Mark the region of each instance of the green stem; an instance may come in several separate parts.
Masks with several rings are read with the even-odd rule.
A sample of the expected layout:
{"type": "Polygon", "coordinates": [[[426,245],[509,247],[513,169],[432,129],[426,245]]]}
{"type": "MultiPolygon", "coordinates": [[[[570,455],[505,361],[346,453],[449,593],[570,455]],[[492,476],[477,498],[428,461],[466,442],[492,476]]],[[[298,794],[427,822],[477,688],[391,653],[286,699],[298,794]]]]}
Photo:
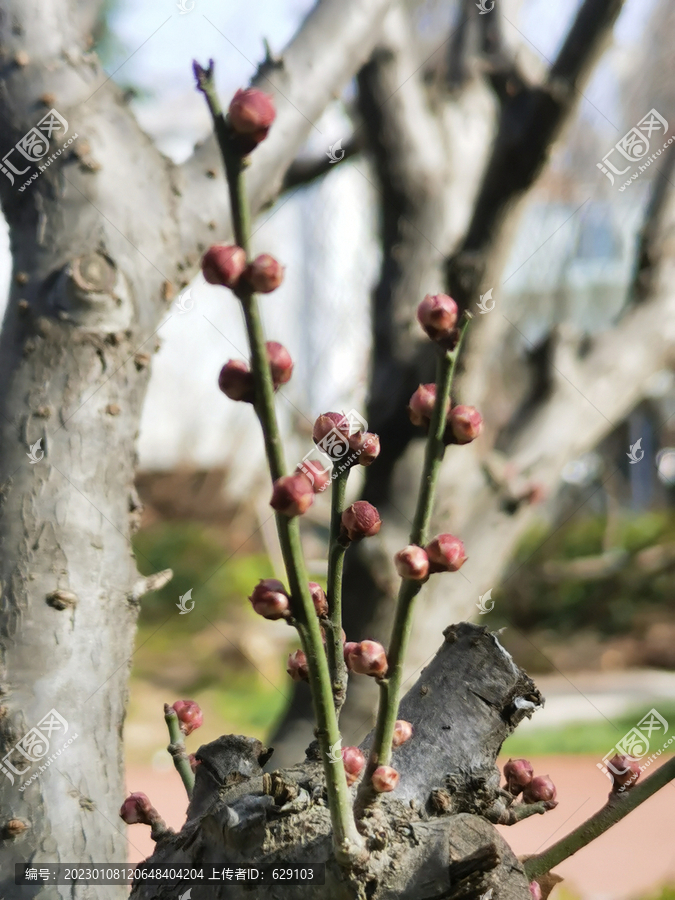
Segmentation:
{"type": "Polygon", "coordinates": [[[344,559],[347,548],[340,543],[341,517],[344,510],[346,490],[349,468],[332,479],[331,494],[331,510],[328,557],[327,595],[329,604],[330,634],[326,634],[326,645],[333,690],[334,703],[338,718],[346,697],[348,674],[344,658],[342,635],[342,584],[344,559]]]}
{"type": "MultiPolygon", "coordinates": [[[[387,654],[388,666],[387,676],[379,681],[380,693],[374,738],[365,774],[358,791],[356,806],[359,813],[367,806],[372,804],[378,796],[372,788],[371,777],[377,766],[390,766],[392,755],[392,743],[398,711],[404,661],[412,629],[414,601],[421,589],[423,582],[401,579],[389,649],[387,654]]],[[[457,343],[453,351],[441,351],[438,358],[436,381],[436,398],[428,433],[423,468],[415,513],[409,543],[424,546],[428,541],[434,496],[445,451],[443,437],[446,426],[446,412],[458,356],[469,320],[467,317],[461,326],[457,343]]]]}
{"type": "Polygon", "coordinates": [[[174,709],[166,703],[164,709],[164,717],[168,728],[170,741],[167,749],[172,757],[174,765],[182,780],[189,798],[191,798],[194,786],[195,776],[192,770],[186,750],[183,735],[178,717],[174,709]]]}
{"type": "Polygon", "coordinates": [[[673,757],[642,782],[637,783],[623,794],[611,793],[605,806],[563,838],[539,854],[528,858],[524,862],[525,873],[530,880],[540,877],[598,837],[640,805],[660,789],[675,778],[675,757],[673,757]]]}
{"type": "MultiPolygon", "coordinates": [[[[301,543],[299,520],[276,512],[276,525],[288,580],[295,622],[307,660],[309,681],[317,727],[315,732],[321,752],[333,832],[333,838],[336,860],[348,865],[364,854],[364,842],[356,828],[349,791],[341,755],[336,760],[331,754],[331,748],[340,746],[340,736],[333,698],[331,679],[318,620],[310,594],[301,543]]],[[[255,408],[262,428],[270,474],[274,482],[286,473],[283,449],[274,407],[274,391],[270,367],[267,357],[260,313],[255,295],[247,291],[240,291],[236,293],[242,303],[251,353],[251,368],[255,385],[255,408]]],[[[232,209],[236,243],[249,252],[249,218],[243,179],[244,166],[241,159],[236,159],[218,101],[213,82],[213,66],[208,70],[196,69],[200,89],[205,93],[214,121],[216,135],[224,161],[232,209]]]]}

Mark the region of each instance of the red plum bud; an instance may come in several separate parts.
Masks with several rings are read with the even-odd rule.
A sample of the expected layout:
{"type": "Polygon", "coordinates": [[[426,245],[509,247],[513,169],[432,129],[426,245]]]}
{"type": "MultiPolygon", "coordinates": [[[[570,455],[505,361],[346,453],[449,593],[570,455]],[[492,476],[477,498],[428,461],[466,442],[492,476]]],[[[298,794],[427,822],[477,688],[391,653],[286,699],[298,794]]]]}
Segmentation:
{"type": "Polygon", "coordinates": [[[380,531],[381,521],[377,509],[366,501],[356,501],[342,513],[341,522],[343,531],[350,542],[366,537],[373,536],[380,531]]]}
{"type": "Polygon", "coordinates": [[[531,782],[533,777],[533,767],[529,761],[525,759],[520,758],[514,760],[510,758],[504,766],[504,775],[507,783],[506,786],[508,791],[515,796],[519,795],[525,786],[531,782]]]}
{"type": "Polygon", "coordinates": [[[304,474],[297,472],[295,474],[281,477],[274,482],[272,496],[270,504],[274,510],[290,517],[304,514],[312,504],[314,495],[311,483],[304,474]]]}
{"type": "Polygon", "coordinates": [[[283,282],[284,268],[271,254],[260,254],[246,268],[242,276],[245,281],[254,291],[262,293],[269,293],[275,290],[283,282]]]}
{"type": "Polygon", "coordinates": [[[198,728],[203,724],[203,714],[198,703],[191,700],[178,700],[173,704],[173,708],[177,716],[180,723],[180,729],[184,735],[188,735],[198,728]]]}
{"type": "Polygon", "coordinates": [[[357,674],[362,674],[380,678],[387,674],[388,664],[384,647],[378,642],[366,640],[358,643],[348,654],[348,664],[350,669],[357,674]]]}
{"type": "Polygon", "coordinates": [[[419,581],[423,581],[428,577],[429,569],[429,559],[426,552],[423,548],[416,545],[410,545],[396,553],[394,558],[396,569],[398,573],[402,578],[419,581]]]}
{"type": "Polygon", "coordinates": [[[357,747],[350,746],[342,748],[341,753],[347,779],[347,784],[351,785],[357,780],[365,765],[365,758],[363,752],[357,747]]]}
{"type": "Polygon", "coordinates": [[[483,421],[479,412],[472,406],[459,405],[452,408],[449,413],[447,418],[449,434],[445,433],[451,443],[464,444],[469,443],[474,440],[480,435],[483,425],[483,421]]]}
{"type": "Polygon", "coordinates": [[[219,389],[232,400],[253,403],[255,395],[255,388],[253,376],[245,362],[238,360],[230,360],[222,367],[219,377],[219,389]]]}
{"type": "Polygon", "coordinates": [[[418,306],[417,317],[420,324],[432,340],[442,340],[450,337],[457,323],[458,309],[456,302],[450,297],[444,294],[432,295],[428,293],[418,306]]]}
{"type": "Polygon", "coordinates": [[[226,286],[234,289],[246,267],[246,252],[240,247],[235,245],[217,244],[209,248],[202,260],[202,270],[205,280],[210,284],[226,286]]]}
{"type": "Polygon", "coordinates": [[[289,353],[283,345],[274,341],[270,341],[266,343],[266,351],[271,370],[273,383],[275,390],[281,385],[286,383],[290,380],[293,369],[293,362],[289,353]]]}
{"type": "Polygon", "coordinates": [[[249,598],[255,612],[265,618],[271,620],[286,618],[290,615],[290,600],[283,583],[275,579],[264,579],[259,582],[249,598]]]}
{"type": "Polygon", "coordinates": [[[129,795],[125,800],[120,808],[119,815],[126,824],[141,824],[152,825],[154,821],[158,818],[158,814],[156,810],[152,805],[147,795],[141,792],[136,792],[129,795]]]}
{"type": "Polygon", "coordinates": [[[328,602],[323,588],[317,583],[313,582],[309,582],[309,587],[312,600],[317,615],[321,617],[328,615],[328,602]]]}
{"type": "Polygon", "coordinates": [[[287,671],[293,681],[308,681],[308,667],[305,653],[301,650],[297,650],[289,655],[287,663],[287,671]]]}
{"type": "Polygon", "coordinates": [[[523,789],[523,799],[525,803],[533,803],[541,801],[555,801],[557,792],[554,784],[548,776],[535,776],[523,789]]]}
{"type": "Polygon", "coordinates": [[[450,534],[439,534],[425,548],[429,559],[430,567],[429,572],[455,572],[463,565],[467,558],[464,546],[460,539],[450,534]]]}
{"type": "Polygon", "coordinates": [[[389,766],[379,766],[373,773],[371,779],[374,790],[378,793],[385,793],[395,790],[399,780],[399,774],[396,770],[389,766]]]}
{"type": "Polygon", "coordinates": [[[413,735],[413,726],[408,722],[404,720],[397,720],[395,723],[393,739],[392,740],[392,747],[397,748],[409,740],[413,735]]]}

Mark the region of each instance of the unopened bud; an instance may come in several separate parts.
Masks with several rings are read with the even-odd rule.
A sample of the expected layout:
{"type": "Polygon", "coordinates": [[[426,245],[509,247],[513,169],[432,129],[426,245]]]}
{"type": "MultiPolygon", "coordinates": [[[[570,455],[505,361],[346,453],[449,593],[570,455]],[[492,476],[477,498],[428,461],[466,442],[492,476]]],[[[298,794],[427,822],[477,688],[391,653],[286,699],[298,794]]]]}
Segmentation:
{"type": "Polygon", "coordinates": [[[456,303],[450,296],[443,294],[432,295],[428,293],[418,306],[417,313],[418,320],[429,337],[433,340],[443,340],[451,337],[456,325],[458,316],[458,308],[456,303]]]}
{"type": "Polygon", "coordinates": [[[304,514],[312,504],[314,495],[310,481],[304,474],[297,472],[292,475],[281,477],[274,482],[272,496],[270,504],[274,510],[290,517],[304,514]]]}
{"type": "Polygon", "coordinates": [[[331,432],[335,430],[345,439],[349,439],[350,429],[350,424],[346,416],[340,413],[334,412],[329,412],[319,415],[314,423],[312,435],[314,442],[318,444],[331,432]]]}
{"type": "MultiPolygon", "coordinates": [[[[434,407],[436,398],[436,385],[432,383],[424,384],[419,386],[412,396],[408,407],[408,411],[411,422],[415,425],[428,427],[430,422],[434,407]]],[[[446,411],[449,410],[449,400],[446,411]]]]}
{"type": "Polygon", "coordinates": [[[533,768],[530,762],[525,759],[522,758],[514,760],[510,758],[504,766],[504,775],[507,783],[506,787],[509,792],[515,796],[517,796],[522,792],[523,788],[531,782],[533,777],[533,768]]]}
{"type": "Polygon", "coordinates": [[[343,648],[344,659],[348,669],[351,669],[350,654],[355,651],[358,646],[358,642],[349,641],[344,643],[343,648]]]}
{"type": "Polygon", "coordinates": [[[252,88],[245,90],[239,89],[232,100],[228,110],[228,120],[232,129],[238,138],[237,144],[241,153],[249,153],[256,145],[265,139],[276,114],[272,97],[257,89],[252,88]]]}
{"type": "Polygon", "coordinates": [[[154,821],[158,818],[158,814],[156,810],[152,805],[147,795],[141,792],[136,792],[129,795],[125,800],[120,808],[119,815],[126,824],[141,824],[152,825],[154,821]]]}
{"type": "Polygon", "coordinates": [[[357,780],[365,765],[365,758],[363,752],[357,747],[350,746],[342,748],[341,753],[344,765],[348,785],[352,785],[357,780]]]}
{"type": "Polygon", "coordinates": [[[286,383],[290,380],[293,369],[293,362],[289,353],[283,345],[274,341],[270,341],[266,343],[267,356],[270,365],[273,383],[275,390],[281,385],[286,383]]]}
{"type": "Polygon", "coordinates": [[[394,732],[392,742],[392,747],[397,748],[409,740],[413,734],[413,726],[408,722],[404,720],[396,720],[394,728],[394,732]]]}
{"type": "Polygon", "coordinates": [[[419,581],[423,581],[428,577],[429,569],[429,559],[426,552],[423,548],[416,545],[410,545],[396,553],[394,558],[396,569],[398,573],[402,578],[419,581]]]}
{"type": "Polygon", "coordinates": [[[373,536],[380,531],[381,521],[377,509],[366,501],[356,501],[342,513],[341,521],[343,534],[350,542],[366,537],[373,536]]]}
{"type": "Polygon", "coordinates": [[[377,459],[380,453],[380,440],[378,435],[368,432],[357,432],[349,438],[349,446],[351,451],[358,454],[357,463],[363,466],[368,466],[377,459]]]}
{"type": "Polygon", "coordinates": [[[383,646],[375,641],[365,640],[358,643],[348,654],[349,668],[357,674],[361,674],[379,678],[383,677],[387,672],[388,666],[386,654],[383,646]]]}
{"type": "Polygon", "coordinates": [[[188,754],[188,759],[192,773],[196,773],[198,767],[201,763],[201,761],[197,759],[195,753],[188,754]]]}
{"type": "Polygon", "coordinates": [[[271,254],[261,254],[247,266],[243,274],[243,279],[255,292],[268,293],[273,291],[283,282],[284,268],[271,254]]]}
{"type": "Polygon", "coordinates": [[[313,582],[309,582],[310,593],[317,616],[324,617],[328,614],[328,602],[323,588],[317,583],[313,582]]]}
{"type": "Polygon", "coordinates": [[[455,572],[463,565],[467,558],[464,546],[460,539],[450,534],[439,534],[425,547],[429,560],[431,573],[438,572],[455,572]]]}
{"type": "Polygon", "coordinates": [[[542,900],[542,892],[541,887],[537,881],[533,881],[529,883],[529,889],[532,900],[542,900]]]}
{"type": "Polygon", "coordinates": [[[533,803],[543,801],[551,802],[555,801],[557,792],[554,784],[548,776],[536,776],[523,788],[523,799],[525,803],[533,803]]]}
{"type": "Polygon", "coordinates": [[[479,412],[473,406],[458,405],[450,410],[448,415],[446,433],[444,437],[447,443],[466,444],[476,439],[482,431],[483,421],[479,412]]]}
{"type": "Polygon", "coordinates": [[[180,729],[183,734],[187,736],[203,724],[203,713],[198,703],[191,700],[179,700],[174,703],[172,707],[176,714],[180,723],[180,729]]]}
{"type": "Polygon", "coordinates": [[[379,766],[373,773],[371,779],[374,790],[378,793],[384,793],[393,791],[396,787],[400,777],[398,772],[390,766],[379,766]]]}
{"type": "Polygon", "coordinates": [[[297,650],[289,655],[287,663],[287,671],[293,681],[308,681],[309,679],[307,659],[305,653],[301,650],[297,650]]]}
{"type": "Polygon", "coordinates": [[[205,280],[210,284],[226,286],[234,289],[246,267],[246,252],[240,247],[235,245],[217,244],[210,247],[202,259],[202,270],[205,280]]]}
{"type": "Polygon", "coordinates": [[[641,773],[639,760],[622,754],[616,754],[607,762],[607,767],[611,774],[612,778],[612,793],[623,793],[633,787],[638,779],[641,773]]]}
{"type": "Polygon", "coordinates": [[[303,462],[296,467],[296,472],[300,472],[308,478],[315,494],[323,492],[331,481],[331,473],[327,470],[316,460],[305,458],[303,462]]]}
{"type": "Polygon", "coordinates": [[[222,367],[219,377],[219,389],[232,400],[254,403],[255,389],[254,379],[247,364],[240,360],[230,360],[222,367]]]}
{"type": "Polygon", "coordinates": [[[249,598],[255,612],[265,618],[271,620],[286,618],[290,615],[290,600],[283,583],[275,579],[264,579],[259,582],[249,598]]]}

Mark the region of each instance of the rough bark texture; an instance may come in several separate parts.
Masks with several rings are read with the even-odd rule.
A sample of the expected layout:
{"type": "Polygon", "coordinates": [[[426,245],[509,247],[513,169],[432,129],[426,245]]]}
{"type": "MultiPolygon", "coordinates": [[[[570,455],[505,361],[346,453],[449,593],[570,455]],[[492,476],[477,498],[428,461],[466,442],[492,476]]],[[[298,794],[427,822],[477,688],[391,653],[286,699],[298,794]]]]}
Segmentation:
{"type": "MultiPolygon", "coordinates": [[[[85,52],[99,7],[54,0],[46,11],[42,2],[5,0],[0,17],[3,75],[0,103],[4,155],[53,105],[78,137],[27,189],[18,190],[27,174],[13,184],[1,174],[0,197],[9,224],[14,267],[11,294],[0,340],[0,527],[1,665],[0,758],[54,707],[70,726],[63,741],[54,735],[50,754],[75,733],[79,735],[47,773],[22,791],[0,772],[1,825],[18,818],[28,826],[17,838],[2,832],[0,866],[8,874],[14,861],[122,861],[126,854],[125,830],[116,815],[122,798],[121,734],[139,591],[139,579],[129,541],[140,511],[133,487],[134,445],[156,335],[174,291],[191,276],[207,243],[231,233],[224,180],[213,139],[206,142],[179,168],[163,157],[143,134],[93,54],[85,52]],[[39,439],[38,462],[31,465],[27,452],[39,439]]],[[[279,114],[267,146],[257,152],[249,173],[254,213],[273,200],[286,171],[319,114],[368,56],[387,4],[386,0],[323,1],[316,7],[281,59],[267,64],[257,81],[275,93],[264,71],[273,71],[279,114]]],[[[12,888],[12,896],[32,896],[30,889],[12,888]]],[[[125,888],[108,888],[109,896],[124,896],[125,888]]]]}
{"type": "MultiPolygon", "coordinates": [[[[524,900],[530,895],[522,866],[489,821],[498,821],[514,801],[501,788],[495,760],[504,739],[543,702],[532,680],[518,668],[488,629],[465,623],[446,628],[444,644],[402,702],[402,715],[414,725],[414,737],[395,752],[395,765],[402,778],[395,793],[386,796],[362,821],[370,858],[355,870],[342,870],[332,859],[329,822],[321,769],[311,745],[305,763],[263,775],[260,765],[267,758],[259,741],[230,735],[200,748],[195,791],[182,832],[161,840],[149,864],[192,866],[206,861],[222,865],[327,863],[326,897],[423,900],[436,897],[477,897],[492,887],[497,897],[524,900]]],[[[171,887],[140,885],[131,894],[139,900],[174,900],[189,886],[184,884],[171,887]]],[[[213,885],[199,891],[206,900],[247,895],[242,887],[213,885]]],[[[285,887],[284,897],[307,897],[308,887],[285,887]]],[[[275,897],[278,889],[258,887],[261,897],[275,897]]]]}

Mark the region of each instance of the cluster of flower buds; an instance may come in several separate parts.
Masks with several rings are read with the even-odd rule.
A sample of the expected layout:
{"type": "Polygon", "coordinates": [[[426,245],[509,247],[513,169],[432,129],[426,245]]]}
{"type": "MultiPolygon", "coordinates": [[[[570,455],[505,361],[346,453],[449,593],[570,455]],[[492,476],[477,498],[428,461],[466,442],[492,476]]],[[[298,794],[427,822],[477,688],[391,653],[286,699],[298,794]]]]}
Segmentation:
{"type": "Polygon", "coordinates": [[[417,319],[429,338],[450,349],[454,346],[457,336],[458,306],[450,296],[443,294],[432,295],[428,293],[417,308],[417,319]]]}
{"type": "Polygon", "coordinates": [[[284,274],[284,268],[271,254],[261,254],[247,264],[245,249],[235,245],[219,243],[209,247],[202,259],[202,272],[206,281],[210,284],[223,286],[234,290],[240,288],[262,293],[270,293],[281,285],[284,274]]]}
{"type": "Polygon", "coordinates": [[[341,752],[348,786],[354,784],[363,770],[365,765],[365,758],[363,752],[357,747],[349,746],[342,748],[341,752]]]}
{"type": "Polygon", "coordinates": [[[635,758],[621,754],[617,754],[608,761],[607,766],[612,776],[612,793],[622,793],[632,788],[635,784],[640,776],[641,770],[639,761],[635,758]]]}
{"type": "MultiPolygon", "coordinates": [[[[451,408],[449,400],[445,412],[446,423],[443,438],[444,444],[467,444],[476,439],[482,431],[483,421],[479,412],[472,406],[460,405],[451,408]]],[[[411,397],[408,408],[408,412],[411,422],[428,430],[436,400],[436,384],[430,383],[420,385],[411,397]]]]}
{"type": "Polygon", "coordinates": [[[398,573],[403,579],[425,582],[430,574],[440,572],[451,572],[456,571],[463,565],[467,558],[463,542],[458,538],[450,534],[445,533],[437,536],[424,548],[417,545],[409,545],[394,555],[394,561],[398,573]]]}
{"type": "Polygon", "coordinates": [[[366,640],[359,642],[345,642],[344,647],[344,656],[347,667],[355,673],[381,678],[386,675],[388,668],[386,653],[383,646],[375,641],[366,640]]]}
{"type": "Polygon", "coordinates": [[[353,541],[376,535],[380,530],[382,523],[377,509],[367,501],[357,501],[343,511],[341,518],[341,528],[340,539],[343,544],[348,544],[353,541]]]}
{"type": "Polygon", "coordinates": [[[312,436],[315,444],[334,461],[340,461],[350,463],[357,463],[363,466],[369,466],[378,456],[380,452],[380,443],[379,436],[373,433],[364,431],[351,432],[351,424],[348,418],[340,412],[328,412],[321,414],[314,422],[312,436]]]}
{"type": "Polygon", "coordinates": [[[393,768],[389,766],[379,766],[373,773],[371,777],[372,786],[377,793],[386,793],[395,790],[400,778],[399,773],[393,768]]]}
{"type": "Polygon", "coordinates": [[[227,118],[236,147],[242,155],[249,153],[267,136],[270,127],[275,118],[276,114],[272,97],[255,88],[245,90],[239,89],[235,94],[229,106],[227,118]]]}
{"type": "Polygon", "coordinates": [[[290,598],[282,582],[271,579],[262,579],[254,589],[249,599],[255,612],[270,621],[290,617],[290,598]]]}
{"type": "MultiPolygon", "coordinates": [[[[219,389],[232,400],[253,403],[255,398],[255,387],[253,375],[249,368],[248,364],[240,360],[230,360],[222,367],[219,377],[219,389]]],[[[293,361],[287,349],[279,343],[274,341],[268,341],[265,346],[272,377],[274,391],[290,380],[293,370],[293,361]]]]}
{"type": "Polygon", "coordinates": [[[198,703],[192,700],[178,700],[171,706],[176,714],[180,724],[180,729],[183,734],[187,736],[203,724],[203,713],[198,703]]]}
{"type": "Polygon", "coordinates": [[[534,776],[533,768],[529,760],[521,759],[509,759],[504,768],[504,775],[506,779],[506,790],[515,797],[522,793],[522,798],[525,803],[530,804],[538,802],[545,802],[548,809],[553,809],[557,804],[556,796],[557,792],[555,786],[548,775],[544,776],[534,776]]]}
{"type": "Polygon", "coordinates": [[[130,794],[125,800],[120,808],[119,815],[126,824],[143,824],[153,826],[161,819],[158,812],[152,805],[147,795],[141,792],[136,792],[130,794]]]}

